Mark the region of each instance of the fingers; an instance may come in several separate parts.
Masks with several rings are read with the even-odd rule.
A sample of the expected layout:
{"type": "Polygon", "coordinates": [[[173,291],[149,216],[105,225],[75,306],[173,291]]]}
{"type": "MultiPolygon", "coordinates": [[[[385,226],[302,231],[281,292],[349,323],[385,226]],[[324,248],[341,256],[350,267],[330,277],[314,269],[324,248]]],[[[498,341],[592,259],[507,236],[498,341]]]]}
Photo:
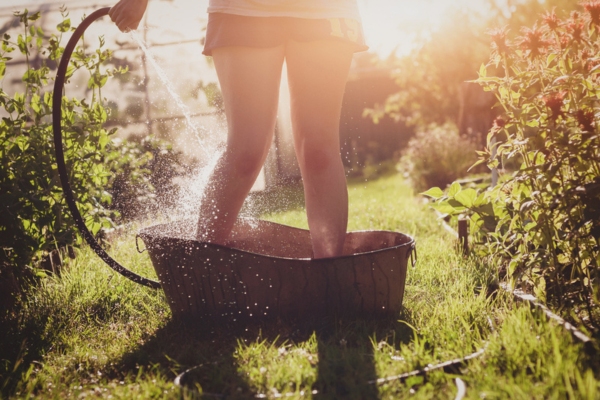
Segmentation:
{"type": "Polygon", "coordinates": [[[128,32],[137,29],[142,16],[144,10],[138,10],[134,9],[128,0],[121,0],[114,6],[110,9],[108,14],[112,20],[122,32],[128,32]]]}

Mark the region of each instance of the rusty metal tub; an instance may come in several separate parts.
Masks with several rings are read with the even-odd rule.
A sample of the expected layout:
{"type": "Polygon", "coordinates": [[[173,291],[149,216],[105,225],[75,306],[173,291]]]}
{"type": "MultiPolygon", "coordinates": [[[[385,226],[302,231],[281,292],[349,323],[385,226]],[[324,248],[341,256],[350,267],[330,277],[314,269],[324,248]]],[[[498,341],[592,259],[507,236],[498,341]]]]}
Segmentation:
{"type": "Polygon", "coordinates": [[[195,241],[195,224],[181,221],[144,228],[139,234],[145,244],[174,316],[178,318],[226,318],[235,320],[248,318],[285,317],[300,318],[314,316],[366,315],[370,316],[397,315],[401,308],[404,292],[408,261],[415,251],[415,241],[409,236],[391,231],[367,231],[349,232],[346,237],[343,256],[325,259],[311,259],[311,244],[309,231],[260,220],[239,220],[226,246],[195,241]]]}

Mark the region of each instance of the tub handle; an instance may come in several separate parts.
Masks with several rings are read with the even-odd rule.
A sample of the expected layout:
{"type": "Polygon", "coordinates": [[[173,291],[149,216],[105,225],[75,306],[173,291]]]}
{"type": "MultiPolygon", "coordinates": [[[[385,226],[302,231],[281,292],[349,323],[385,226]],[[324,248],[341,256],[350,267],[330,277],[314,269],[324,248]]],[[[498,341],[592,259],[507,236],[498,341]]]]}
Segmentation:
{"type": "Polygon", "coordinates": [[[138,241],[139,237],[140,238],[139,234],[136,234],[135,239],[136,249],[140,254],[148,250],[145,248],[141,250],[140,249],[138,241]]]}
{"type": "Polygon", "coordinates": [[[409,251],[409,253],[408,257],[410,258],[412,267],[415,268],[417,263],[418,258],[416,246],[416,243],[413,242],[409,251]]]}

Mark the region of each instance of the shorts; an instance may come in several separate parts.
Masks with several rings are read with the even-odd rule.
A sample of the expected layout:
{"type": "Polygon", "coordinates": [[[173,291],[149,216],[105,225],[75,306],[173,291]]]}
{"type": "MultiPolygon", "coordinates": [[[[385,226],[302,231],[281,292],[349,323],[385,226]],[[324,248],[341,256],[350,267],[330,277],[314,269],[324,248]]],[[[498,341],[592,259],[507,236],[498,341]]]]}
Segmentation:
{"type": "Polygon", "coordinates": [[[330,40],[348,43],[354,47],[354,51],[358,52],[367,50],[360,22],[353,19],[343,18],[321,19],[311,19],[288,17],[253,17],[222,13],[209,13],[204,49],[203,54],[208,56],[212,55],[212,50],[219,47],[239,46],[263,48],[274,47],[285,44],[289,40],[304,42],[323,40],[330,40]]]}

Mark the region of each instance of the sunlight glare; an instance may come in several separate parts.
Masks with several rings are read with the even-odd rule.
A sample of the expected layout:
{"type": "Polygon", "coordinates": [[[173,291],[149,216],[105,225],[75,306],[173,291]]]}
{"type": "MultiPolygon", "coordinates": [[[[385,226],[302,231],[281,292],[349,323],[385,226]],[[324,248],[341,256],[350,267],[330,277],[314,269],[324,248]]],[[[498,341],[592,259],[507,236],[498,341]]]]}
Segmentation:
{"type": "Polygon", "coordinates": [[[421,0],[357,0],[360,9],[366,41],[372,51],[384,57],[394,52],[398,55],[405,55],[413,48],[418,37],[426,36],[440,27],[451,8],[458,9],[463,9],[470,12],[486,13],[488,9],[486,3],[479,0],[421,0]]]}

